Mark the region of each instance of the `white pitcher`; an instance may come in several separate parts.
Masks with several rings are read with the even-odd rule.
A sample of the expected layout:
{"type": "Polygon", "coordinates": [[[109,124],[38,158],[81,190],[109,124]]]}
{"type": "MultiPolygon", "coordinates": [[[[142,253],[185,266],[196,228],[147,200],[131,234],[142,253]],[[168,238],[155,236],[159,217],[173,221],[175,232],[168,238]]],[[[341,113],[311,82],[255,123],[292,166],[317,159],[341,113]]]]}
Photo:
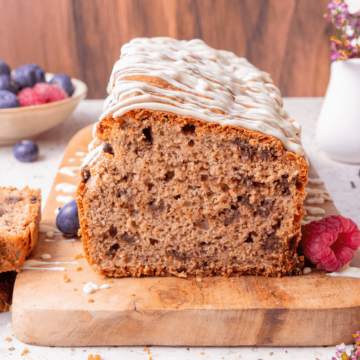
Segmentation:
{"type": "Polygon", "coordinates": [[[332,158],[339,161],[351,163],[360,163],[360,58],[355,58],[344,61],[334,61],[331,65],[331,75],[324,101],[317,124],[316,135],[317,141],[321,148],[332,158]]]}

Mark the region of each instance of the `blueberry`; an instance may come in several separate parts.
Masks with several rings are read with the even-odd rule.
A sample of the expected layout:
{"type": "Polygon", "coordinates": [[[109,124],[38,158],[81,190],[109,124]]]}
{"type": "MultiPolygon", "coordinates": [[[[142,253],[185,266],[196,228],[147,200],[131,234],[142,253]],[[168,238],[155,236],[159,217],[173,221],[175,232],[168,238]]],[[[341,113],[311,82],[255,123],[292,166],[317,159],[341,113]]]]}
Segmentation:
{"type": "Polygon", "coordinates": [[[15,94],[7,90],[0,90],[0,109],[13,108],[19,107],[19,103],[17,98],[15,94]]]}
{"type": "Polygon", "coordinates": [[[18,83],[19,84],[21,89],[28,87],[33,87],[36,83],[41,82],[46,82],[45,79],[45,74],[43,69],[34,63],[29,64],[18,67],[15,72],[14,81],[18,83]]]}
{"type": "Polygon", "coordinates": [[[70,235],[77,235],[80,228],[79,222],[78,211],[78,206],[76,200],[72,200],[72,201],[64,205],[61,209],[56,218],[56,226],[59,230],[65,234],[70,235]]]}
{"type": "Polygon", "coordinates": [[[16,95],[19,90],[19,86],[16,82],[11,79],[10,75],[4,74],[0,74],[0,90],[7,90],[12,92],[16,95]]]}
{"type": "Polygon", "coordinates": [[[10,67],[4,62],[0,60],[0,74],[3,74],[10,75],[11,71],[10,67]]]}
{"type": "Polygon", "coordinates": [[[70,77],[65,74],[60,73],[58,74],[57,74],[51,79],[50,84],[56,85],[66,91],[69,97],[71,97],[74,92],[74,87],[71,81],[70,77]]]}
{"type": "Polygon", "coordinates": [[[28,140],[22,140],[22,141],[16,144],[13,149],[13,154],[18,161],[23,162],[32,162],[36,160],[38,156],[39,152],[37,145],[32,141],[28,140]]]}

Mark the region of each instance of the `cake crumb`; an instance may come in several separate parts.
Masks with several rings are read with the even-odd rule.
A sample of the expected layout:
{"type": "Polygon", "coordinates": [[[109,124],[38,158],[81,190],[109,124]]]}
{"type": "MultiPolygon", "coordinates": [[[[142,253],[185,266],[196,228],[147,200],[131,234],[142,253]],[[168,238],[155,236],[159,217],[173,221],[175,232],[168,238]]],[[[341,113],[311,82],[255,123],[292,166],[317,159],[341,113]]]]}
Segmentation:
{"type": "Polygon", "coordinates": [[[205,353],[204,352],[200,352],[200,355],[204,355],[205,353]]]}
{"type": "Polygon", "coordinates": [[[131,296],[137,296],[135,294],[131,294],[131,296]]]}
{"type": "Polygon", "coordinates": [[[89,299],[88,302],[90,303],[94,303],[94,300],[93,299],[89,299]]]}
{"type": "Polygon", "coordinates": [[[150,354],[150,349],[148,349],[147,352],[147,354],[150,354]]]}
{"type": "Polygon", "coordinates": [[[270,356],[273,356],[274,354],[274,352],[270,352],[270,356]]]}
{"type": "Polygon", "coordinates": [[[83,270],[80,266],[79,268],[78,266],[77,271],[82,271],[83,270]]]}
{"type": "Polygon", "coordinates": [[[29,353],[29,351],[26,347],[21,354],[21,356],[24,356],[29,353]]]}
{"type": "Polygon", "coordinates": [[[143,350],[145,353],[147,350],[147,348],[145,346],[143,350]]]}
{"type": "Polygon", "coordinates": [[[115,282],[113,280],[109,280],[107,281],[111,284],[115,282]]]}
{"type": "Polygon", "coordinates": [[[74,288],[74,291],[78,291],[78,289],[76,288],[74,288]]]}
{"type": "Polygon", "coordinates": [[[82,253],[78,254],[74,257],[75,260],[80,259],[84,257],[82,253]]]}
{"type": "Polygon", "coordinates": [[[88,360],[101,360],[101,356],[99,355],[95,355],[95,356],[91,354],[88,356],[88,360]]]}
{"type": "Polygon", "coordinates": [[[9,337],[8,337],[4,339],[6,340],[4,341],[10,342],[13,340],[9,337]]]}
{"type": "Polygon", "coordinates": [[[190,351],[190,349],[188,348],[185,349],[188,351],[190,351]]]}
{"type": "Polygon", "coordinates": [[[67,274],[65,274],[64,273],[63,278],[65,282],[65,283],[69,283],[70,281],[70,279],[69,279],[67,274]]]}

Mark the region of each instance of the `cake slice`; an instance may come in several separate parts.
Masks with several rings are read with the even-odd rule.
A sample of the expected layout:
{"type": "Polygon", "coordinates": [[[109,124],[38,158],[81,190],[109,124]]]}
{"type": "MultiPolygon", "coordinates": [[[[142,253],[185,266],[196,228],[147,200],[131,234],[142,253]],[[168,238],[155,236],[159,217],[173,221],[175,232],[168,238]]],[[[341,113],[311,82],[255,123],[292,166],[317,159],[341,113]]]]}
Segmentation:
{"type": "Polygon", "coordinates": [[[0,272],[16,270],[21,267],[26,257],[36,245],[41,215],[41,195],[40,190],[33,190],[28,187],[21,190],[11,187],[0,187],[0,245],[1,249],[0,258],[0,272]]]}
{"type": "Polygon", "coordinates": [[[282,107],[280,92],[268,75],[232,53],[213,49],[199,40],[179,41],[167,38],[135,39],[122,48],[120,60],[115,64],[108,88],[110,92],[105,111],[95,128],[94,148],[84,161],[77,199],[83,245],[87,260],[96,273],[110,276],[173,275],[181,277],[249,274],[271,276],[279,276],[302,273],[303,259],[297,255],[296,248],[301,235],[301,223],[308,167],[300,139],[300,128],[282,107]]]}

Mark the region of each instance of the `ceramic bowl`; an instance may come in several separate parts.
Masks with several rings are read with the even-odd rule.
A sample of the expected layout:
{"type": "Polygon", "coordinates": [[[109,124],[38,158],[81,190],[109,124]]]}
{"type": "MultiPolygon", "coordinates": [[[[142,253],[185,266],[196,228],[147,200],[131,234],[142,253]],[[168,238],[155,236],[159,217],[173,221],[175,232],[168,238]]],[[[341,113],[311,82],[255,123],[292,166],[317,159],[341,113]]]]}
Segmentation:
{"type": "MultiPolygon", "coordinates": [[[[75,90],[72,96],[63,100],[51,103],[40,105],[24,107],[4,109],[0,109],[0,145],[14,144],[24,139],[28,139],[33,137],[58,125],[66,120],[75,109],[79,102],[85,98],[88,90],[86,84],[79,80],[72,78],[72,80],[75,90]]],[[[49,81],[54,75],[46,72],[46,80],[49,81]]]]}

